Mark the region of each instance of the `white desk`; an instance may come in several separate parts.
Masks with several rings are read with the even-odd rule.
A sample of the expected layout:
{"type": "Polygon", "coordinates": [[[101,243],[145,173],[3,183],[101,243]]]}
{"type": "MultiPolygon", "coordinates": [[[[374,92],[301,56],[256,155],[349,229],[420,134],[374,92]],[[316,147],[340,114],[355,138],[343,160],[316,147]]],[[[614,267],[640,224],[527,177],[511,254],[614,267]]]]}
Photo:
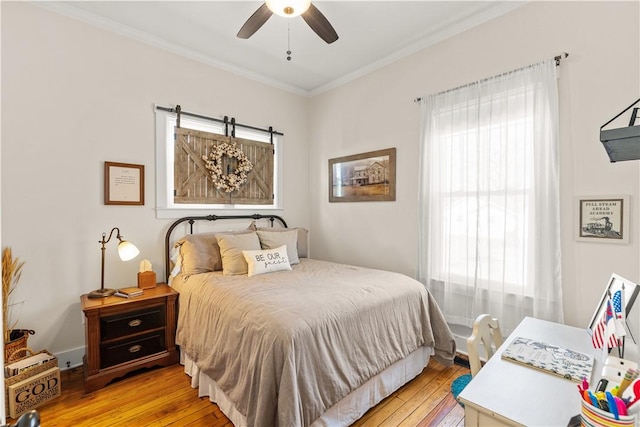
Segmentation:
{"type": "Polygon", "coordinates": [[[465,406],[465,426],[497,426],[501,425],[514,426],[566,426],[571,417],[580,413],[581,403],[576,383],[554,375],[501,359],[502,352],[515,337],[520,336],[571,349],[582,353],[594,355],[595,360],[589,384],[599,381],[602,368],[602,350],[593,348],[590,335],[587,330],[527,317],[516,328],[494,355],[459,395],[459,399],[465,406]]]}

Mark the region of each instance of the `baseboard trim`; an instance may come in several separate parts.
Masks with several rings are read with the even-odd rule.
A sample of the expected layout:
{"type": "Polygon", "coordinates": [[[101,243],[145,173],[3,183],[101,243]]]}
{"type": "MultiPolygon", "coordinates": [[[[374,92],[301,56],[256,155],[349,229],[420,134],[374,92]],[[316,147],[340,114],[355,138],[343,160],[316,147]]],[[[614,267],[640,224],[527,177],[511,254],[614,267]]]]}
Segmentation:
{"type": "Polygon", "coordinates": [[[58,365],[61,371],[75,368],[83,365],[83,358],[85,354],[85,346],[53,354],[58,358],[58,365]]]}
{"type": "Polygon", "coordinates": [[[468,368],[470,368],[470,365],[469,360],[467,355],[460,353],[456,353],[456,355],[454,358],[454,364],[468,368]]]}

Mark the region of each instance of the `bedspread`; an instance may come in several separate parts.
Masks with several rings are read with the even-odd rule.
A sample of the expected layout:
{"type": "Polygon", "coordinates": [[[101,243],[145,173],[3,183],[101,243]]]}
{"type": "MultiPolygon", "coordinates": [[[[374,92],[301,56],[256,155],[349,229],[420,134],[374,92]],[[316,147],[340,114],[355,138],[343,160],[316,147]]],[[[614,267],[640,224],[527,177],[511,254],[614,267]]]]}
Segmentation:
{"type": "Polygon", "coordinates": [[[455,342],[438,306],[423,285],[413,279],[400,274],[303,258],[292,270],[253,276],[224,276],[218,272],[175,278],[171,284],[180,292],[177,344],[228,396],[252,426],[308,426],[325,411],[368,379],[422,346],[433,347],[436,359],[445,364],[451,364],[455,353],[455,342]]]}

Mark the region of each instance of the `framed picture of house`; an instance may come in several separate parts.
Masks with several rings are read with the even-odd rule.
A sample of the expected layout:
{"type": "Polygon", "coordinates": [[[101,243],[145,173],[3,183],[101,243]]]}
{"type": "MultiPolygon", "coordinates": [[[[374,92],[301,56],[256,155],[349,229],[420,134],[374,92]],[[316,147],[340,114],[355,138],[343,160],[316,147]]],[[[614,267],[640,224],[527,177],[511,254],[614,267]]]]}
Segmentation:
{"type": "Polygon", "coordinates": [[[577,201],[577,213],[578,223],[576,229],[576,240],[590,242],[621,243],[628,243],[629,239],[629,195],[620,195],[618,196],[589,196],[579,197],[577,201]]]}
{"type": "Polygon", "coordinates": [[[396,148],[385,149],[337,158],[329,159],[329,202],[391,201],[395,201],[396,148]]]}

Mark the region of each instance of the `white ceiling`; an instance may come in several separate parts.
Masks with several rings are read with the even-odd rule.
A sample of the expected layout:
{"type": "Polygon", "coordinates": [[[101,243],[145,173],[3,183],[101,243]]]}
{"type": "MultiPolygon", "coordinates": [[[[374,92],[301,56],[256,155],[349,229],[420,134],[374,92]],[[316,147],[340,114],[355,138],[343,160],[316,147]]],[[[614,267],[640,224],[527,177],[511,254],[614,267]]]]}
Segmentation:
{"type": "Polygon", "coordinates": [[[458,33],[516,8],[526,1],[353,1],[313,1],[315,5],[331,23],[339,35],[339,40],[329,45],[320,39],[307,25],[301,17],[287,19],[274,14],[249,40],[238,39],[236,34],[246,20],[263,2],[257,1],[49,1],[35,3],[41,6],[89,23],[262,82],[297,93],[306,95],[318,93],[341,84],[458,33]],[[289,31],[292,60],[287,62],[288,38],[289,31]]]}

